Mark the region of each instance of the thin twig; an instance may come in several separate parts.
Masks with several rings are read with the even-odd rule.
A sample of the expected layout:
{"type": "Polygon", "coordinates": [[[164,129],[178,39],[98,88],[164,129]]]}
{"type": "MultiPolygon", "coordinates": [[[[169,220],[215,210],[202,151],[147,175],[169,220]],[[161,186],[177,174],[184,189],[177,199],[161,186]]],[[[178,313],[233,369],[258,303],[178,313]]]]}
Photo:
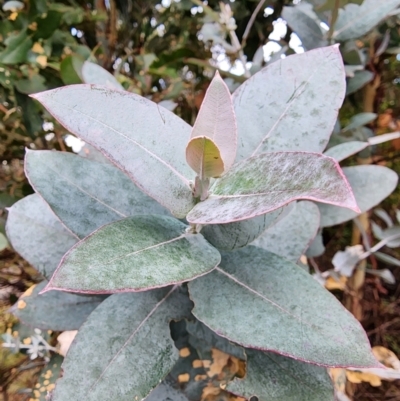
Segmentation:
{"type": "Polygon", "coordinates": [[[232,43],[236,50],[244,69],[244,76],[249,79],[250,75],[250,74],[247,68],[246,63],[246,59],[240,43],[236,34],[234,30],[229,30],[229,33],[232,43]]]}
{"type": "Polygon", "coordinates": [[[361,259],[364,259],[371,255],[372,254],[377,251],[390,242],[390,241],[395,240],[400,238],[400,234],[396,234],[385,238],[379,242],[369,250],[358,257],[361,259]]]}
{"type": "Polygon", "coordinates": [[[243,76],[236,75],[228,71],[225,71],[217,67],[212,65],[208,62],[207,61],[194,58],[187,58],[183,60],[186,63],[199,66],[200,67],[207,68],[211,68],[215,70],[215,71],[218,70],[221,75],[227,77],[231,78],[236,81],[240,83],[242,83],[247,79],[243,76]]]}
{"type": "Polygon", "coordinates": [[[335,0],[334,6],[332,12],[332,17],[330,22],[330,26],[328,34],[328,40],[331,40],[334,33],[334,28],[338,17],[338,13],[340,5],[340,0],[335,0]]]}
{"type": "Polygon", "coordinates": [[[353,220],[354,222],[361,234],[363,241],[364,246],[367,251],[370,251],[371,247],[369,241],[368,235],[360,221],[359,221],[357,217],[353,220]]]}
{"type": "Polygon", "coordinates": [[[263,6],[265,4],[266,0],[260,0],[259,4],[257,6],[253,12],[250,18],[243,34],[242,39],[241,45],[242,49],[244,48],[249,34],[257,16],[257,15],[263,6]]]}

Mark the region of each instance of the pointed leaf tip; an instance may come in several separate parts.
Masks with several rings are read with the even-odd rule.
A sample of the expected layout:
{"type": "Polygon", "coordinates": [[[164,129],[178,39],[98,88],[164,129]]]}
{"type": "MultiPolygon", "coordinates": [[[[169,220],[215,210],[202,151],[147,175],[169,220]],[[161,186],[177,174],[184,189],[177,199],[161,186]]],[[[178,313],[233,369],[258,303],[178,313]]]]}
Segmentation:
{"type": "Polygon", "coordinates": [[[232,95],[233,102],[237,118],[239,142],[237,160],[241,160],[253,155],[266,152],[287,151],[305,151],[322,152],[326,147],[337,119],[338,111],[342,105],[346,89],[345,71],[341,54],[336,47],[329,46],[290,56],[270,64],[255,74],[239,87],[232,95]]]}
{"type": "Polygon", "coordinates": [[[237,133],[236,120],[231,95],[229,89],[217,71],[207,90],[191,133],[191,139],[198,137],[206,137],[212,140],[219,149],[224,166],[224,172],[228,171],[234,162],[236,157],[237,143],[237,133]]]}

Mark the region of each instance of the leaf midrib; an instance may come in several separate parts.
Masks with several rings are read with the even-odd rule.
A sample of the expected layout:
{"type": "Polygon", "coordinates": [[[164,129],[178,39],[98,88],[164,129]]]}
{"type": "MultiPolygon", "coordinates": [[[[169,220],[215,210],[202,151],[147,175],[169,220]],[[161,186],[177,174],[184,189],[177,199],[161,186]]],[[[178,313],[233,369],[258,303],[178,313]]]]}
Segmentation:
{"type": "Polygon", "coordinates": [[[80,186],[61,174],[56,170],[47,164],[47,168],[63,179],[72,186],[76,188],[83,193],[97,202],[114,212],[120,216],[124,218],[128,216],[124,214],[101,200],[94,195],[86,191],[81,187],[80,186]]]}
{"type": "Polygon", "coordinates": [[[157,310],[178,287],[175,285],[154,307],[148,314],[140,323],[128,338],[118,351],[108,363],[103,370],[96,381],[92,385],[89,389],[87,395],[88,396],[93,390],[116,359],[120,354],[128,345],[132,339],[157,310]]]}
{"type": "Polygon", "coordinates": [[[241,286],[250,292],[253,293],[264,300],[265,301],[269,303],[277,309],[281,311],[295,319],[300,323],[305,325],[308,326],[314,330],[316,330],[316,327],[314,327],[307,322],[304,321],[298,317],[299,316],[294,315],[278,304],[264,296],[264,295],[258,292],[241,281],[234,276],[228,273],[219,267],[217,267],[214,269],[218,271],[221,273],[237,284],[241,286]]]}
{"type": "Polygon", "coordinates": [[[319,68],[319,64],[311,73],[308,78],[304,81],[296,88],[295,88],[294,92],[288,102],[287,106],[279,117],[267,133],[262,139],[259,144],[249,157],[252,157],[257,154],[257,153],[260,148],[264,143],[271,135],[278,125],[287,114],[288,111],[296,99],[303,94],[308,84],[311,80],[316,72],[317,72],[319,68]],[[305,87],[304,88],[304,89],[301,93],[297,94],[296,93],[301,86],[305,87]]]}
{"type": "MultiPolygon", "coordinates": [[[[114,262],[119,259],[128,258],[134,255],[136,255],[149,250],[155,249],[162,246],[178,241],[186,237],[186,234],[183,234],[170,240],[155,244],[142,249],[137,250],[114,258],[104,262],[102,262],[101,266],[105,266],[106,265],[114,262]]],[[[94,266],[88,266],[89,269],[94,266]]],[[[99,264],[95,266],[99,267],[99,264]]]]}
{"type": "MultiPolygon", "coordinates": [[[[189,180],[176,170],[173,166],[169,164],[154,153],[141,144],[126,135],[103,122],[93,117],[74,107],[69,106],[52,98],[52,101],[60,105],[73,112],[77,112],[98,123],[109,129],[119,135],[131,142],[135,145],[143,150],[156,160],[163,164],[177,176],[182,181],[190,188],[189,180]]],[[[95,146],[94,144],[91,145],[95,146]]]]}

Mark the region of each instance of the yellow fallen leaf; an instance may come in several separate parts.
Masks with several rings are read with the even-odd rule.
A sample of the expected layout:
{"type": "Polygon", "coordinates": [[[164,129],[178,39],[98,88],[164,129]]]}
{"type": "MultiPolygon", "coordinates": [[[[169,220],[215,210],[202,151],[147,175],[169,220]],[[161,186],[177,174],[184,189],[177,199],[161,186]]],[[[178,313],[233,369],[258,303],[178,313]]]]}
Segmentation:
{"type": "Polygon", "coordinates": [[[36,284],[35,284],[30,287],[22,294],[21,298],[29,297],[32,293],[34,289],[36,286],[36,284]]]}
{"type": "Polygon", "coordinates": [[[381,380],[377,375],[367,372],[363,372],[346,370],[346,376],[348,380],[352,383],[359,384],[363,382],[367,382],[371,384],[371,386],[378,387],[382,384],[381,380]]]}
{"type": "Polygon", "coordinates": [[[342,368],[332,368],[328,370],[334,384],[335,390],[339,391],[340,392],[345,392],[346,380],[347,382],[346,374],[346,370],[342,368]]]}
{"type": "Polygon", "coordinates": [[[201,360],[193,360],[192,365],[193,368],[199,368],[203,367],[203,364],[201,360]]]}
{"type": "Polygon", "coordinates": [[[325,288],[329,290],[340,290],[344,291],[346,288],[347,277],[341,276],[339,281],[331,277],[328,278],[325,283],[325,288]]]}
{"type": "Polygon", "coordinates": [[[37,42],[33,44],[32,50],[33,52],[39,54],[43,54],[45,51],[43,47],[42,47],[40,43],[37,42]]]}
{"type": "Polygon", "coordinates": [[[13,12],[9,15],[8,19],[12,21],[15,21],[18,16],[18,12],[13,12]]]}
{"type": "Polygon", "coordinates": [[[189,348],[185,347],[186,348],[182,348],[179,352],[180,357],[187,357],[190,355],[190,351],[189,348]]]}
{"type": "Polygon", "coordinates": [[[372,348],[372,351],[375,357],[379,362],[388,367],[400,371],[400,362],[396,355],[393,352],[386,348],[382,346],[376,346],[372,348]]]}
{"type": "Polygon", "coordinates": [[[181,383],[185,383],[189,382],[190,378],[190,375],[187,373],[183,374],[178,375],[178,382],[181,383]]]}
{"type": "Polygon", "coordinates": [[[45,68],[47,65],[47,56],[41,55],[36,58],[36,62],[43,68],[45,68]]]}
{"type": "Polygon", "coordinates": [[[215,376],[219,375],[222,373],[224,368],[227,364],[230,357],[230,355],[223,352],[217,349],[214,348],[210,351],[212,352],[212,362],[207,373],[207,375],[211,378],[215,376]]]}
{"type": "Polygon", "coordinates": [[[17,308],[20,309],[24,309],[26,306],[26,302],[22,300],[19,300],[17,304],[17,308]]]}

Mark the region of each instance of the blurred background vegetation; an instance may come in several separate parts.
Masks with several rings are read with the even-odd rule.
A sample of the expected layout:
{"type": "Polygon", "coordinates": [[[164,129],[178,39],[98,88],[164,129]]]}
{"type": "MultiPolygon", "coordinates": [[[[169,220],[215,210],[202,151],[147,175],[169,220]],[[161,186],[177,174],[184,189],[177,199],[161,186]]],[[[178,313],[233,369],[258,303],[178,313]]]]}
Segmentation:
{"type": "MultiPolygon", "coordinates": [[[[90,60],[110,72],[125,89],[159,102],[190,123],[194,121],[208,85],[217,68],[232,91],[254,73],[277,58],[318,47],[304,21],[318,17],[321,32],[327,31],[338,7],[363,1],[331,0],[227,0],[223,1],[179,0],[26,0],[22,1],[0,1],[0,321],[0,333],[10,331],[16,322],[6,310],[29,285],[36,280],[36,272],[13,252],[5,237],[4,226],[7,207],[33,191],[24,175],[23,162],[25,149],[51,149],[80,152],[90,151],[55,122],[45,110],[28,95],[57,87],[88,81],[82,74],[83,63],[90,60]],[[284,6],[293,6],[288,13],[284,6]]],[[[364,140],[370,137],[400,130],[400,14],[393,13],[366,35],[342,43],[340,48],[346,65],[348,91],[333,138],[334,143],[355,139],[364,140]]],[[[372,265],[382,263],[390,267],[397,284],[389,284],[373,276],[363,280],[361,294],[358,289],[335,293],[364,325],[373,345],[383,345],[400,356],[400,265],[371,259],[372,265]],[[354,296],[359,300],[354,307],[354,296]]],[[[5,401],[29,400],[41,362],[33,363],[22,353],[11,356],[0,349],[0,395],[5,401]]],[[[360,236],[350,223],[324,231],[325,253],[314,260],[324,270],[331,268],[331,260],[336,251],[360,242],[360,236]]],[[[371,148],[348,160],[347,164],[382,164],[400,172],[400,140],[396,139],[371,148]]],[[[373,387],[368,383],[356,386],[348,384],[348,395],[355,400],[400,400],[400,386],[394,382],[384,382],[380,387],[373,387]]],[[[380,206],[394,219],[399,204],[400,194],[399,189],[380,206]]],[[[387,249],[387,253],[394,258],[400,257],[397,249],[387,249]]],[[[369,213],[365,227],[368,232],[370,219],[382,223],[369,213]]],[[[91,80],[97,81],[94,72],[91,80]]]]}

